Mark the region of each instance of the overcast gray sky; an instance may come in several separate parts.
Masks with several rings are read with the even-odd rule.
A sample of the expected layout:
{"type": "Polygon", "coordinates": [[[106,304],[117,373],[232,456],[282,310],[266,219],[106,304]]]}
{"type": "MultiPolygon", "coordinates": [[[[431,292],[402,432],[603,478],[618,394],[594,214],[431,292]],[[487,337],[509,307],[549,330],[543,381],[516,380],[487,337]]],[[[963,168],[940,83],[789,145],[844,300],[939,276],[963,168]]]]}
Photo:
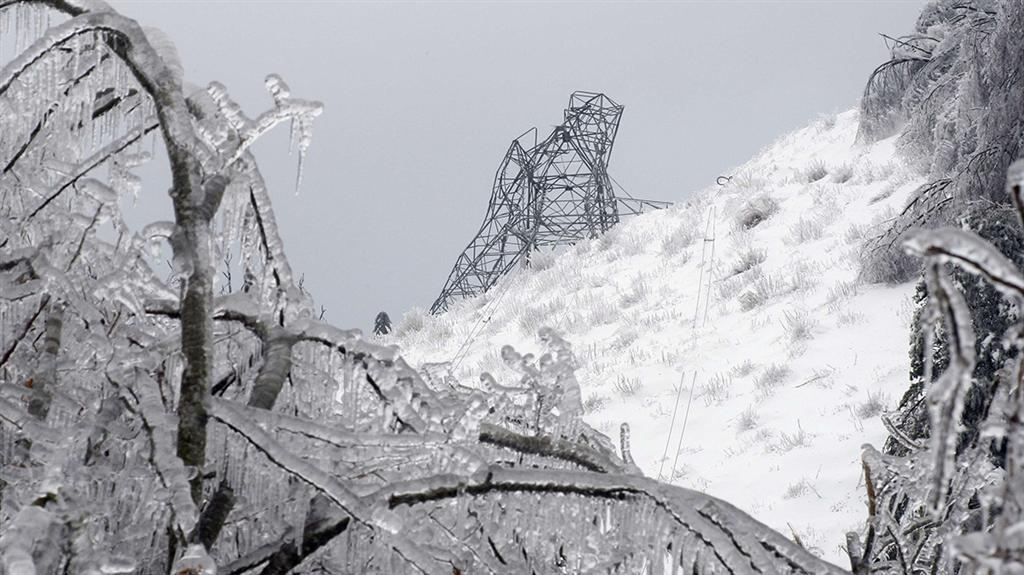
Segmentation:
{"type": "MultiPolygon", "coordinates": [[[[282,1],[159,2],[113,1],[115,7],[144,25],[159,27],[177,44],[188,80],[200,86],[217,79],[252,116],[271,105],[262,83],[267,73],[282,74],[295,96],[324,102],[326,111],[316,122],[301,195],[294,196],[295,157],[288,157],[286,127],[255,149],[271,187],[280,226],[292,264],[335,325],[368,329],[376,312],[386,309],[396,321],[411,306],[430,307],[458,256],[480,226],[497,166],[511,140],[534,125],[545,135],[559,120],[573,90],[602,91],[626,107],[608,172],[634,196],[677,201],[744,161],[775,138],[821,115],[855,107],[867,75],[888,56],[878,32],[899,35],[910,32],[924,0],[895,1],[483,2],[382,2],[282,1]]],[[[164,219],[170,219],[170,205],[163,190],[147,190],[164,219]]]]}

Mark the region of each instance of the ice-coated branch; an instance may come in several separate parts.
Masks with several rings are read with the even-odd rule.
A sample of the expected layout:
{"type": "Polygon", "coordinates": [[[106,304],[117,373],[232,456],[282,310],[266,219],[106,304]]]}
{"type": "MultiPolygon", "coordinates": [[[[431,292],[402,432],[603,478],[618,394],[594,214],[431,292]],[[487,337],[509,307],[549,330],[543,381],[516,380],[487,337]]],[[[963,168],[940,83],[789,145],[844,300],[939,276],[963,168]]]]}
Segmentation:
{"type": "Polygon", "coordinates": [[[921,230],[912,235],[903,245],[912,253],[923,257],[934,258],[941,262],[951,262],[962,266],[973,273],[983,276],[996,288],[1016,301],[1024,300],[1024,274],[1007,258],[992,246],[974,233],[954,228],[944,228],[932,230],[921,230]]]}
{"type": "Polygon", "coordinates": [[[191,542],[203,545],[207,550],[211,549],[219,536],[228,516],[234,507],[237,501],[234,491],[227,482],[222,481],[209,499],[199,515],[196,526],[189,538],[191,542]]]}
{"type": "Polygon", "coordinates": [[[211,398],[213,403],[225,403],[268,428],[300,435],[344,448],[355,447],[422,447],[426,449],[446,443],[449,438],[445,435],[437,433],[411,434],[386,434],[349,432],[308,419],[292,415],[244,406],[218,398],[211,398]]]}
{"type": "Polygon", "coordinates": [[[265,431],[225,401],[216,401],[211,404],[211,415],[237,433],[268,458],[273,464],[319,491],[359,522],[375,528],[382,534],[396,552],[403,556],[412,566],[425,573],[444,573],[431,556],[418,546],[401,535],[402,527],[400,518],[381,507],[370,505],[329,474],[309,463],[282,446],[265,431]]]}
{"type": "Polygon", "coordinates": [[[629,473],[629,466],[583,444],[549,436],[527,436],[515,433],[493,424],[484,422],[480,424],[479,440],[483,443],[487,443],[511,449],[522,453],[546,456],[571,462],[591,471],[606,473],[629,473]]]}
{"type": "Polygon", "coordinates": [[[436,401],[434,394],[422,381],[417,373],[400,358],[394,348],[381,346],[360,339],[358,331],[341,329],[317,320],[303,319],[281,326],[260,315],[254,303],[241,293],[217,300],[215,318],[241,323],[262,340],[264,360],[251,395],[250,406],[268,409],[272,407],[291,368],[291,353],[295,343],[306,342],[322,345],[348,357],[365,368],[367,382],[379,397],[394,408],[396,417],[403,426],[417,432],[426,432],[433,428],[416,409],[412,401],[429,404],[436,401]]]}
{"type": "Polygon", "coordinates": [[[628,465],[636,465],[631,454],[630,441],[630,427],[627,422],[623,422],[620,427],[620,448],[622,460],[628,465]]]}
{"type": "Polygon", "coordinates": [[[57,383],[57,360],[61,345],[61,335],[64,317],[64,305],[59,302],[51,302],[48,306],[48,314],[44,324],[43,341],[39,365],[32,379],[31,390],[32,394],[28,408],[30,415],[45,423],[52,402],[53,392],[50,388],[55,388],[57,383]]]}
{"type": "Polygon", "coordinates": [[[313,554],[336,537],[347,530],[352,518],[339,509],[326,497],[318,493],[311,503],[304,527],[301,530],[296,526],[286,532],[280,540],[273,541],[257,548],[220,569],[220,575],[240,575],[250,572],[261,565],[265,565],[259,575],[283,575],[289,573],[313,554]],[[295,543],[301,534],[301,546],[295,543]]]}
{"type": "MultiPolygon", "coordinates": [[[[621,499],[631,497],[649,498],[684,531],[689,534],[689,542],[702,548],[698,553],[709,569],[735,573],[776,573],[783,564],[793,573],[837,575],[847,572],[814,556],[798,545],[727,503],[702,493],[660,483],[645,477],[577,471],[535,470],[492,466],[471,476],[439,475],[388,485],[371,496],[393,508],[491,493],[533,492],[538,493],[570,493],[599,498],[621,499]]],[[[686,550],[673,549],[672,553],[686,553],[686,550]]]]}
{"type": "Polygon", "coordinates": [[[44,294],[41,298],[36,311],[27,318],[18,332],[18,335],[13,338],[5,351],[0,356],[0,367],[3,367],[11,358],[19,345],[25,338],[30,330],[47,306],[50,300],[49,294],[44,294]]]}
{"type": "Polygon", "coordinates": [[[931,445],[933,464],[929,505],[933,513],[938,513],[944,506],[955,459],[959,431],[961,424],[960,419],[975,364],[975,338],[969,311],[963,297],[943,270],[940,258],[933,258],[926,270],[926,281],[930,297],[930,304],[936,307],[945,322],[949,353],[949,366],[929,387],[927,393],[928,405],[931,418],[931,445]]]}
{"type": "MultiPolygon", "coordinates": [[[[173,512],[178,538],[182,540],[195,529],[198,518],[198,509],[192,496],[189,475],[186,465],[176,453],[171,439],[174,435],[175,427],[173,420],[166,413],[155,381],[147,374],[139,370],[133,370],[126,373],[108,373],[108,380],[117,386],[125,400],[134,404],[142,420],[150,446],[150,462],[161,483],[170,493],[169,503],[173,512]]],[[[192,469],[194,475],[201,475],[201,469],[192,469]]]]}

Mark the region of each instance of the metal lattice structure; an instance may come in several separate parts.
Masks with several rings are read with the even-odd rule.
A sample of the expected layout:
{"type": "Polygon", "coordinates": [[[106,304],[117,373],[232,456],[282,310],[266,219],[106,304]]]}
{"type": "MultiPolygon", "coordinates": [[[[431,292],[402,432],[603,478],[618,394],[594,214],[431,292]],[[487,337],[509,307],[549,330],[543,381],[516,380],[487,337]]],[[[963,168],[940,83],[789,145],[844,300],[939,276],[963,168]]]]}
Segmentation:
{"type": "Polygon", "coordinates": [[[441,293],[430,309],[432,314],[445,311],[454,300],[484,293],[520,262],[527,262],[530,253],[539,249],[571,244],[603,234],[618,222],[621,214],[635,215],[645,210],[666,207],[669,203],[616,197],[607,167],[624,107],[603,94],[577,91],[572,94],[561,125],[556,126],[548,137],[537,143],[537,128],[531,129],[512,142],[497,171],[490,201],[483,225],[456,262],[441,293]]]}

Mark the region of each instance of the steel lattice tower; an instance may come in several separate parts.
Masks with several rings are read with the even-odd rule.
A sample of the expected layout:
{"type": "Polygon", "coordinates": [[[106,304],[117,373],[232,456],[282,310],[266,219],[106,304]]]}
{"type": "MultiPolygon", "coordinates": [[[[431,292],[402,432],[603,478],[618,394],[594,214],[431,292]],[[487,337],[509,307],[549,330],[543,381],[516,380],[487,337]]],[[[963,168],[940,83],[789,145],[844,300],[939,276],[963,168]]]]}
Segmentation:
{"type": "Polygon", "coordinates": [[[431,307],[431,313],[443,312],[453,300],[485,292],[534,250],[570,244],[595,237],[605,232],[619,221],[620,202],[627,213],[638,213],[645,207],[664,207],[667,203],[615,197],[607,167],[623,108],[604,94],[574,91],[564,112],[564,121],[544,140],[536,142],[536,127],[512,142],[498,169],[484,222],[477,234],[457,260],[440,295],[431,307]],[[527,141],[532,133],[534,142],[527,141]]]}

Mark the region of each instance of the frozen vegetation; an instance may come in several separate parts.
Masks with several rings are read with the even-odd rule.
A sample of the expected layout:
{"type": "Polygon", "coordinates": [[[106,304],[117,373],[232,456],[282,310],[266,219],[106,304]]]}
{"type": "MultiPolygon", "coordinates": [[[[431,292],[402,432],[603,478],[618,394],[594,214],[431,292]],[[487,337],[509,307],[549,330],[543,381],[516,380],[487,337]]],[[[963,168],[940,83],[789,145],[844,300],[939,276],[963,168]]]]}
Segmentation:
{"type": "Polygon", "coordinates": [[[562,252],[539,254],[493,289],[436,317],[413,309],[394,325],[381,316],[376,339],[325,323],[292,272],[251,146],[264,133],[287,122],[300,157],[295,186],[321,105],[294,97],[280,76],[267,76],[267,112],[250,116],[220,84],[188,89],[171,44],[100,2],[0,0],[0,573],[229,575],[303,573],[1024,573],[1024,482],[1024,355],[1020,306],[1024,304],[1024,165],[1019,161],[1024,135],[1024,3],[1020,0],[931,1],[912,33],[892,42],[892,58],[870,76],[859,109],[821,118],[778,142],[684,204],[634,219],[562,252]],[[168,220],[129,229],[120,207],[145,187],[134,171],[162,145],[171,170],[168,220]]]}

